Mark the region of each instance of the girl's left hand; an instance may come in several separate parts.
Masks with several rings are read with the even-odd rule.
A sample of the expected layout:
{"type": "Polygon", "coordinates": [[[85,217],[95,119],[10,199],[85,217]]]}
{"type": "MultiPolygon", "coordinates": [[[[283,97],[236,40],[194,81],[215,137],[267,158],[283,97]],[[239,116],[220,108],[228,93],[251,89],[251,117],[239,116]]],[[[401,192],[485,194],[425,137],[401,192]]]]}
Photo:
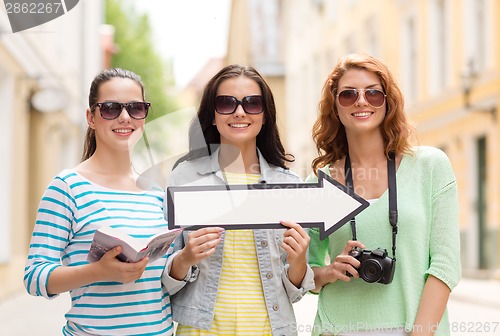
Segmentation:
{"type": "Polygon", "coordinates": [[[280,223],[288,228],[285,232],[283,241],[281,246],[287,253],[287,261],[291,266],[293,265],[306,264],[306,254],[310,239],[309,235],[307,233],[300,225],[295,222],[289,221],[280,221],[280,223]]]}

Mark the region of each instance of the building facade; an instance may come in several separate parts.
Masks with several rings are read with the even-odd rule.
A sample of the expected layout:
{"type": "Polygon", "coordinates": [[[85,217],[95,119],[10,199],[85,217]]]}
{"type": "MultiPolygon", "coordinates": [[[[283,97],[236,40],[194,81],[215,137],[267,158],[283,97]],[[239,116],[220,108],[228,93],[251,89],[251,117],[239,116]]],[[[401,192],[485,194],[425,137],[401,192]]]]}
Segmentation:
{"type": "Polygon", "coordinates": [[[86,99],[91,80],[101,68],[101,54],[99,28],[103,18],[103,2],[96,0],[85,0],[65,14],[45,24],[13,34],[5,11],[0,11],[0,92],[2,127],[0,134],[0,151],[2,159],[0,172],[0,298],[21,289],[27,252],[39,201],[48,183],[63,168],[73,166],[79,161],[82,150],[82,141],[85,128],[85,117],[86,99]]]}
{"type": "Polygon", "coordinates": [[[233,64],[252,65],[263,77],[272,89],[277,111],[277,122],[283,142],[287,141],[287,114],[284,58],[283,49],[284,37],[284,29],[283,13],[280,0],[233,0],[231,4],[228,43],[225,65],[233,64]]]}
{"type": "MultiPolygon", "coordinates": [[[[280,22],[281,36],[280,46],[284,70],[284,114],[287,150],[297,157],[292,168],[305,178],[311,171],[310,164],[316,153],[311,133],[323,84],[340,56],[354,52],[367,53],[379,58],[390,67],[405,95],[406,111],[417,127],[415,144],[439,147],[446,152],[452,163],[458,182],[462,256],[464,275],[500,278],[500,138],[500,118],[497,111],[500,107],[500,3],[494,0],[328,0],[276,1],[278,12],[275,22],[280,22]]],[[[248,4],[246,18],[232,17],[233,40],[238,41],[241,27],[261,16],[248,4]]],[[[243,2],[260,2],[257,0],[234,0],[233,5],[243,2]]],[[[259,44],[252,44],[250,48],[257,48],[259,44]]]]}

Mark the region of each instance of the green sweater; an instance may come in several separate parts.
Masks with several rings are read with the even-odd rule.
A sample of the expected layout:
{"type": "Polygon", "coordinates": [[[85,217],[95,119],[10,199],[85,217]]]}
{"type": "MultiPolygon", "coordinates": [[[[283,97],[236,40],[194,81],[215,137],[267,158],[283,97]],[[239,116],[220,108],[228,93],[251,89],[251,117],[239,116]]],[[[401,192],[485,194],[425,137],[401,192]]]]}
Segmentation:
{"type": "MultiPolygon", "coordinates": [[[[325,285],[319,293],[318,309],[313,330],[313,336],[328,331],[336,334],[340,332],[375,329],[400,328],[412,329],[427,276],[432,275],[445,283],[452,290],[457,284],[461,275],[459,236],[457,190],[456,180],[450,163],[446,155],[440,150],[430,147],[416,147],[412,155],[404,156],[397,171],[398,227],[396,256],[397,260],[394,278],[391,284],[368,283],[360,279],[353,278],[350,282],[339,281],[325,285]]],[[[363,243],[368,251],[378,247],[385,248],[392,257],[392,230],[388,220],[388,191],[356,217],[357,239],[363,243]]],[[[345,225],[321,242],[317,228],[310,230],[309,263],[313,268],[327,265],[326,256],[333,259],[342,251],[346,243],[352,236],[350,225],[345,225]]],[[[446,312],[435,335],[449,335],[449,324],[446,312]]],[[[308,183],[317,181],[317,177],[313,174],[307,178],[308,183]]],[[[328,166],[320,169],[329,175],[328,166]]]]}

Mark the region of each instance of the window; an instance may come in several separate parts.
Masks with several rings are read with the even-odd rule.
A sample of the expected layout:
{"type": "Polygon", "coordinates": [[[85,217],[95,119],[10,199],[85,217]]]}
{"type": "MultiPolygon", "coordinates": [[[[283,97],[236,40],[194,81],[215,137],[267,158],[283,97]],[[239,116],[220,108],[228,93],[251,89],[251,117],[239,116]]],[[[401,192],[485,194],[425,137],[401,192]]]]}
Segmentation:
{"type": "Polygon", "coordinates": [[[369,54],[375,57],[379,57],[379,52],[378,47],[379,49],[378,37],[379,35],[377,22],[375,17],[371,17],[369,18],[368,18],[365,25],[366,39],[366,49],[369,54]]]}
{"type": "Polygon", "coordinates": [[[436,9],[438,20],[437,30],[438,52],[438,67],[439,65],[438,74],[438,80],[441,88],[445,87],[447,76],[447,45],[447,34],[446,30],[447,22],[446,14],[445,1],[443,0],[437,0],[436,9]]]}
{"type": "Polygon", "coordinates": [[[475,57],[477,61],[478,69],[482,70],[486,68],[486,62],[485,58],[486,48],[486,38],[487,34],[486,29],[486,7],[485,0],[475,0],[476,4],[474,6],[474,16],[473,20],[475,28],[474,30],[475,34],[473,41],[475,41],[475,47],[476,53],[475,57]]]}
{"type": "Polygon", "coordinates": [[[333,23],[337,22],[339,15],[339,7],[340,9],[339,3],[334,0],[329,0],[326,4],[325,9],[326,7],[326,18],[327,18],[329,22],[333,23]]]}
{"type": "Polygon", "coordinates": [[[315,7],[316,7],[317,10],[321,12],[323,9],[324,4],[324,0],[311,0],[311,4],[315,7]]]}
{"type": "Polygon", "coordinates": [[[450,39],[450,34],[447,34],[448,29],[447,6],[448,0],[431,0],[429,8],[430,26],[428,32],[429,47],[428,48],[428,58],[429,62],[428,73],[429,82],[428,85],[430,94],[436,96],[448,85],[448,77],[450,64],[448,54],[450,39]]]}
{"type": "Polygon", "coordinates": [[[472,59],[478,72],[484,71],[492,60],[487,58],[494,53],[490,50],[494,43],[487,41],[492,41],[492,35],[495,29],[492,24],[491,19],[488,14],[492,11],[488,6],[491,2],[484,0],[464,0],[465,5],[464,14],[465,27],[464,31],[465,43],[465,63],[472,59]]]}
{"type": "Polygon", "coordinates": [[[435,6],[436,16],[436,52],[437,50],[436,58],[437,70],[436,68],[438,88],[443,89],[446,83],[446,72],[447,64],[446,45],[447,41],[446,36],[446,19],[445,0],[436,0],[435,6]]]}
{"type": "Polygon", "coordinates": [[[477,202],[476,200],[477,208],[478,236],[478,267],[485,270],[488,266],[488,255],[486,246],[487,228],[486,222],[487,214],[487,204],[486,200],[487,190],[486,191],[487,184],[486,169],[487,165],[486,156],[486,137],[482,137],[476,140],[477,162],[477,202]]]}
{"type": "Polygon", "coordinates": [[[418,70],[417,37],[416,21],[414,15],[409,15],[404,19],[403,24],[402,44],[403,48],[401,49],[403,54],[402,60],[403,70],[402,72],[403,76],[403,82],[404,90],[406,93],[406,99],[409,104],[416,101],[417,97],[418,83],[418,70]]]}
{"type": "Polygon", "coordinates": [[[351,8],[355,6],[358,2],[358,0],[347,0],[346,3],[348,8],[351,8]]]}

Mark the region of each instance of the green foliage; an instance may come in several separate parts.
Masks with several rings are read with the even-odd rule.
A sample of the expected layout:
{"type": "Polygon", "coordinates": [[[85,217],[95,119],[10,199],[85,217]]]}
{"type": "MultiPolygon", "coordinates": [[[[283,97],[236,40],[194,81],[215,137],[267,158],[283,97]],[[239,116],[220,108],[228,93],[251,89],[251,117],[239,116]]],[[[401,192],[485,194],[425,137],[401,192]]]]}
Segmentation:
{"type": "Polygon", "coordinates": [[[117,47],[117,51],[112,58],[112,66],[125,68],[133,71],[140,75],[143,80],[146,91],[146,99],[152,103],[152,112],[148,117],[149,121],[158,118],[178,109],[175,100],[167,95],[167,91],[168,85],[172,85],[172,78],[171,67],[164,63],[162,59],[154,47],[152,33],[148,15],[139,13],[135,7],[133,1],[127,0],[105,0],[105,19],[106,23],[115,26],[115,36],[114,40],[117,47]]]}

